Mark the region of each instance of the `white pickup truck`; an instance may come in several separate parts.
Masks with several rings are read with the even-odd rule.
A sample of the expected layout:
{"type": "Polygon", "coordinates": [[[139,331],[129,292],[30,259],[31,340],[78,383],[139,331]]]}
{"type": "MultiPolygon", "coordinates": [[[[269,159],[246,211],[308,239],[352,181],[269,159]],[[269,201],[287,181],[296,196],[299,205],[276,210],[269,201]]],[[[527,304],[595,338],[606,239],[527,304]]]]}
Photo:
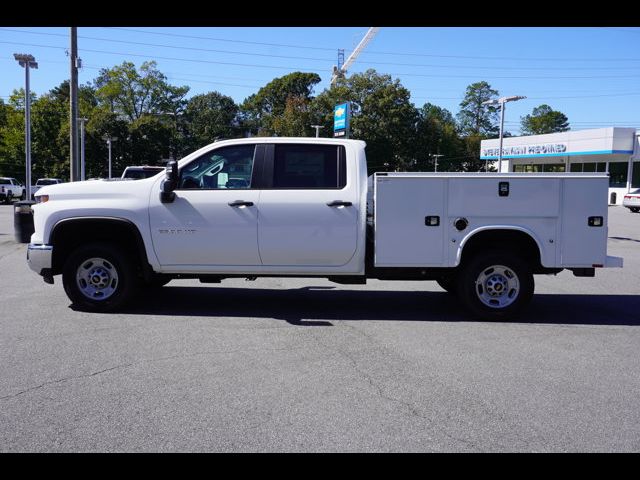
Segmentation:
{"type": "Polygon", "coordinates": [[[31,194],[32,198],[35,198],[35,195],[38,190],[44,186],[58,184],[62,183],[64,182],[60,179],[54,178],[41,178],[36,181],[36,184],[31,187],[31,194]]]}
{"type": "Polygon", "coordinates": [[[168,166],[165,172],[134,182],[88,181],[43,187],[36,195],[37,204],[33,207],[35,228],[27,256],[29,266],[49,283],[60,273],[65,291],[77,308],[92,311],[113,311],[122,307],[140,286],[161,286],[175,278],[196,278],[205,283],[218,283],[226,277],[322,277],[341,284],[363,284],[370,278],[386,280],[433,280],[458,297],[476,318],[505,319],[517,314],[529,301],[534,291],[534,274],[554,274],[568,268],[577,276],[593,277],[598,267],[622,267],[622,258],[607,256],[607,174],[377,173],[368,178],[364,141],[311,138],[250,138],[213,143],[168,166]]]}
{"type": "Polygon", "coordinates": [[[12,202],[12,200],[17,199],[25,199],[25,195],[26,190],[22,184],[17,179],[10,177],[0,177],[0,201],[8,204],[12,202]]]}

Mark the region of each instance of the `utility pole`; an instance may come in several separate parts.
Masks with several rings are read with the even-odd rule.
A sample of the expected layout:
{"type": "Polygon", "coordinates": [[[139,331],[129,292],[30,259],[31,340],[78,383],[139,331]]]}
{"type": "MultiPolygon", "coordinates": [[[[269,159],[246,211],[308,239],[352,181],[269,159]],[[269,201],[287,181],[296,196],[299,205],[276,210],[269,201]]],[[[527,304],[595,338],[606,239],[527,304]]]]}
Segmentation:
{"type": "Polygon", "coordinates": [[[315,137],[318,138],[319,136],[319,130],[323,128],[324,128],[324,126],[318,125],[311,125],[312,128],[315,128],[316,132],[316,133],[315,137]]]}
{"type": "Polygon", "coordinates": [[[78,69],[77,46],[77,27],[71,27],[70,38],[71,45],[70,60],[70,181],[78,181],[81,176],[78,158],[78,140],[77,129],[78,107],[78,69]]]}
{"type": "Polygon", "coordinates": [[[83,181],[85,180],[85,131],[84,124],[89,119],[82,117],[77,120],[80,122],[80,137],[81,150],[80,159],[81,171],[80,180],[83,181]]]}
{"type": "Polygon", "coordinates": [[[31,67],[37,69],[38,65],[33,56],[29,54],[14,54],[14,57],[18,62],[20,66],[25,68],[25,155],[25,200],[30,201],[31,199],[31,140],[30,117],[30,105],[31,101],[30,96],[30,77],[29,72],[31,67]]]}

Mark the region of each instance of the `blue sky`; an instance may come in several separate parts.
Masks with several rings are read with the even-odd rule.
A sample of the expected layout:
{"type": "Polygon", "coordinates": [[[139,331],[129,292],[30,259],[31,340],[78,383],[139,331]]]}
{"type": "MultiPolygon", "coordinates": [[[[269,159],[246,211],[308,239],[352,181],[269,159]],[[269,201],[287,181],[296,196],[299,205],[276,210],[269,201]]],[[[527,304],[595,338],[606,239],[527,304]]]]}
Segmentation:
{"type": "MultiPolygon", "coordinates": [[[[484,79],[502,95],[523,95],[529,98],[508,104],[505,111],[505,129],[518,135],[521,116],[531,113],[533,108],[545,103],[567,115],[573,130],[611,126],[640,127],[640,27],[588,27],[566,28],[556,27],[382,27],[348,72],[353,73],[372,68],[398,79],[411,93],[413,103],[419,107],[428,101],[456,114],[467,85],[484,79]]],[[[314,92],[319,93],[329,85],[332,66],[337,63],[338,49],[344,49],[347,58],[367,31],[366,27],[162,27],[78,27],[78,45],[83,67],[79,74],[80,83],[91,82],[101,69],[132,60],[138,67],[144,61],[153,59],[172,84],[190,86],[189,96],[214,90],[230,96],[238,103],[276,77],[295,71],[317,72],[323,79],[314,92]]],[[[69,27],[40,27],[2,26],[0,31],[0,97],[6,101],[13,90],[24,86],[24,71],[13,58],[13,53],[32,53],[40,65],[31,73],[31,89],[41,95],[69,78],[69,63],[65,50],[69,48],[69,27]]]]}

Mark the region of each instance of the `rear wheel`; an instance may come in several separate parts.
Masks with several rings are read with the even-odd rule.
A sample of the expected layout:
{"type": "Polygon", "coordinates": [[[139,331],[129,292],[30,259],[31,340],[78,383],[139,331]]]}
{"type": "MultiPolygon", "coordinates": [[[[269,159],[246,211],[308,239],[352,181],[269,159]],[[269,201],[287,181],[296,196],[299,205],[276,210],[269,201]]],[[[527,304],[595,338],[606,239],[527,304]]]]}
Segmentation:
{"type": "Polygon", "coordinates": [[[104,243],[94,243],[79,247],[70,254],[64,266],[63,273],[63,284],[66,294],[76,307],[83,311],[102,312],[110,312],[118,309],[125,305],[135,293],[137,281],[132,259],[128,258],[118,249],[112,245],[104,243]]]}
{"type": "Polygon", "coordinates": [[[467,263],[462,269],[457,286],[459,297],[463,303],[472,313],[485,320],[505,320],[515,316],[527,305],[533,296],[534,288],[533,274],[529,265],[513,253],[491,252],[478,256],[467,263]]]}

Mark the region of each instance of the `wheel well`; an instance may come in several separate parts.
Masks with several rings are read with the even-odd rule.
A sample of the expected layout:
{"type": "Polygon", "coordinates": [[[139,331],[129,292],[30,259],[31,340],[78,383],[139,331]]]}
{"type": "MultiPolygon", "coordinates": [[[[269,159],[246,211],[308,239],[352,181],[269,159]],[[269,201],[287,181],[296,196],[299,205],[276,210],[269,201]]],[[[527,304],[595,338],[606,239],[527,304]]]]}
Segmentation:
{"type": "Polygon", "coordinates": [[[132,222],[122,219],[93,218],[89,219],[82,219],[64,220],[55,225],[50,236],[49,244],[53,246],[52,275],[61,274],[65,262],[71,252],[79,246],[92,242],[103,242],[115,244],[137,264],[140,274],[146,277],[152,270],[148,262],[143,240],[138,229],[132,222]]]}
{"type": "Polygon", "coordinates": [[[500,229],[482,231],[475,234],[465,243],[461,256],[461,265],[468,261],[480,252],[490,250],[498,250],[515,254],[525,260],[530,266],[534,273],[541,272],[545,270],[541,263],[540,252],[536,241],[528,234],[518,230],[500,229]]]}

